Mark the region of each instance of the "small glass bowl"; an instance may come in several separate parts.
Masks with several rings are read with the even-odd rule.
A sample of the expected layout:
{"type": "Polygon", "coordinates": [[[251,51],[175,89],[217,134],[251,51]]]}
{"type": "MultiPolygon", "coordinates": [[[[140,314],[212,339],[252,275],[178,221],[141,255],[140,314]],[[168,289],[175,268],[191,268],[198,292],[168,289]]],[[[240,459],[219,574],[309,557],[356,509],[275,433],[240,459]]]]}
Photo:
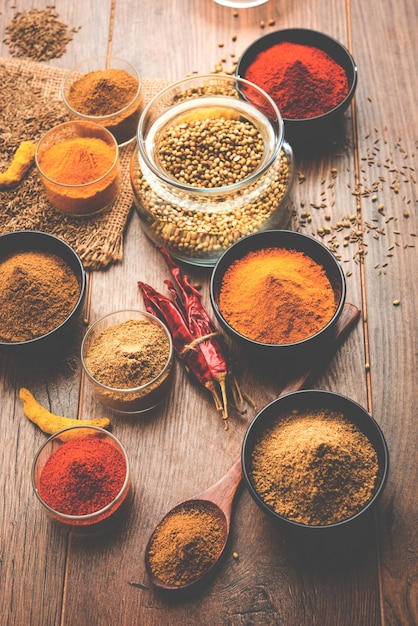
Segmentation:
{"type": "MultiPolygon", "coordinates": [[[[101,428],[93,426],[83,426],[81,421],[76,425],[62,430],[49,437],[36,454],[32,468],[32,485],[36,495],[50,519],[63,529],[78,535],[94,535],[101,534],[113,529],[122,522],[126,515],[132,500],[132,495],[129,462],[125,449],[119,440],[111,433],[101,428]],[[40,483],[43,470],[50,457],[61,447],[75,440],[88,437],[103,441],[111,445],[122,454],[126,465],[126,474],[120,491],[112,500],[99,510],[85,515],[69,515],[54,509],[45,501],[41,495],[40,483]]],[[[112,466],[108,467],[110,477],[112,473],[112,466]]]]}
{"type": "Polygon", "coordinates": [[[65,104],[72,116],[81,120],[94,122],[103,126],[113,134],[120,148],[134,140],[142,106],[142,82],[138,70],[128,62],[118,57],[96,56],[84,60],[75,66],[65,77],[62,87],[62,96],[65,104]],[[101,72],[108,69],[122,70],[134,78],[138,84],[137,90],[131,100],[122,108],[106,115],[88,114],[78,111],[71,103],[71,90],[75,82],[87,75],[96,72],[101,72]]]}
{"type": "Polygon", "coordinates": [[[81,346],[81,359],[83,368],[96,396],[102,404],[119,413],[130,414],[139,414],[151,410],[163,401],[170,391],[174,376],[174,370],[173,366],[174,356],[172,341],[170,333],[164,323],[148,312],[135,310],[120,310],[103,316],[90,326],[86,333],[81,346]],[[93,375],[87,364],[89,351],[91,347],[107,329],[131,320],[150,323],[156,325],[164,334],[167,339],[168,355],[164,365],[158,375],[148,382],[132,388],[113,388],[104,384],[93,375]]]}
{"type": "Polygon", "coordinates": [[[57,209],[66,214],[77,216],[91,215],[103,210],[116,198],[120,187],[119,154],[118,146],[114,137],[110,132],[100,125],[85,121],[72,121],[63,123],[48,131],[38,142],[35,153],[35,160],[45,191],[47,199],[57,209]],[[113,153],[113,160],[108,170],[101,173],[99,177],[90,181],[80,184],[68,184],[54,180],[43,170],[42,161],[46,152],[62,142],[79,138],[88,139],[98,139],[107,144],[113,153]]]}
{"type": "Polygon", "coordinates": [[[241,8],[250,8],[260,6],[266,3],[269,0],[213,0],[218,4],[226,7],[238,9],[241,8]]]}
{"type": "MultiPolygon", "coordinates": [[[[137,133],[138,147],[131,158],[131,178],[135,203],[144,231],[151,240],[167,249],[174,258],[194,265],[212,267],[221,254],[232,244],[248,234],[271,228],[284,228],[290,221],[292,210],[290,195],[294,174],[293,153],[291,147],[284,140],[284,127],[279,111],[270,97],[258,87],[242,79],[225,75],[202,75],[182,80],[162,90],[146,106],[141,116],[137,133]],[[219,179],[222,185],[209,187],[205,181],[200,185],[182,181],[181,176],[169,171],[162,162],[165,152],[160,147],[167,135],[174,135],[170,150],[182,150],[185,145],[181,137],[175,136],[178,130],[189,124],[190,134],[199,133],[195,125],[200,123],[207,126],[206,137],[208,158],[204,164],[201,155],[204,151],[197,142],[191,143],[189,160],[194,160],[207,170],[205,176],[212,172],[210,161],[217,158],[216,151],[230,150],[229,133],[224,146],[210,142],[213,125],[226,124],[225,120],[235,120],[253,127],[261,137],[262,148],[256,155],[260,157],[257,164],[244,165],[232,163],[243,156],[237,152],[228,163],[234,171],[232,182],[225,184],[222,175],[219,179]]],[[[236,135],[243,130],[236,129],[236,135]]]]}

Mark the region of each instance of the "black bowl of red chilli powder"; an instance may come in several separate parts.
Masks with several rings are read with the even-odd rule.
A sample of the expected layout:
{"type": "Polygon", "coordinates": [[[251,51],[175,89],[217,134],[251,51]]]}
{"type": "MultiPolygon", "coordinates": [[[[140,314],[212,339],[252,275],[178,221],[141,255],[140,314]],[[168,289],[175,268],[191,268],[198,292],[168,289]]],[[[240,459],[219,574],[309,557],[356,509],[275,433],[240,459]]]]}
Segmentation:
{"type": "Polygon", "coordinates": [[[274,101],[279,109],[284,121],[286,139],[293,145],[300,147],[318,148],[337,137],[342,125],[343,115],[352,101],[357,85],[357,66],[350,52],[337,40],[323,33],[307,29],[296,28],[276,31],[266,35],[257,40],[244,51],[237,65],[235,74],[261,87],[274,101]]]}
{"type": "Polygon", "coordinates": [[[211,303],[218,322],[227,335],[254,356],[279,361],[285,358],[287,364],[303,357],[310,357],[318,354],[318,350],[329,345],[334,337],[338,320],[345,304],[346,288],[345,277],[339,262],[328,248],[313,237],[290,230],[270,230],[249,235],[232,245],[219,259],[212,273],[210,288],[211,303]]]}
{"type": "Polygon", "coordinates": [[[303,390],[282,396],[265,406],[252,421],[244,437],[242,449],[242,461],[244,481],[252,497],[260,509],[283,528],[312,538],[312,532],[317,536],[342,536],[340,531],[357,528],[368,518],[382,494],[388,476],[389,460],[387,444],[378,423],[362,406],[349,398],[337,393],[321,390],[303,390]]]}
{"type": "Polygon", "coordinates": [[[83,309],[86,291],[86,273],[81,260],[73,248],[59,237],[40,231],[25,230],[7,233],[0,236],[0,350],[21,354],[51,352],[63,345],[73,331],[83,309]]]}

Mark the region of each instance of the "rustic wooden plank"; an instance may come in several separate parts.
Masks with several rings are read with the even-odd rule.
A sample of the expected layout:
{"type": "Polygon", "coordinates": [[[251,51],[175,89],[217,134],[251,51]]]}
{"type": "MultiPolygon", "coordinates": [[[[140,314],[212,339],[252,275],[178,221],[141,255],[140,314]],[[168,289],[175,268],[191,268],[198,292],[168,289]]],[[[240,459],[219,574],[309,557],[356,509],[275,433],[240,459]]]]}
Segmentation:
{"type": "MultiPolygon", "coordinates": [[[[340,568],[334,577],[327,568],[314,572],[294,554],[293,547],[257,510],[244,489],[238,496],[230,549],[221,572],[203,595],[185,603],[169,603],[149,589],[143,561],[146,540],[159,519],[177,502],[198,492],[221,477],[239,452],[243,434],[253,411],[241,417],[233,415],[229,431],[224,432],[208,398],[190,382],[178,365],[176,372],[176,384],[167,404],[156,411],[151,419],[116,418],[115,431],[128,448],[135,478],[136,500],[126,530],[129,541],[112,540],[102,552],[91,548],[89,574],[82,567],[85,557],[84,548],[73,543],[69,562],[66,615],[68,623],[101,620],[106,623],[129,624],[132,614],[141,615],[147,624],[174,623],[193,624],[204,615],[208,623],[279,623],[318,624],[335,623],[336,615],[340,624],[364,623],[378,624],[378,601],[375,580],[375,554],[362,563],[340,568]],[[86,586],[88,580],[99,578],[105,562],[123,563],[122,576],[112,578],[111,600],[105,599],[103,590],[86,586]],[[241,555],[237,561],[232,558],[232,549],[241,555]],[[117,597],[127,598],[129,602],[114,602],[117,597]],[[97,598],[94,604],[87,598],[97,598]]],[[[133,16],[130,4],[117,4],[112,50],[116,54],[134,54],[144,76],[175,80],[194,70],[209,72],[224,54],[234,51],[238,54],[254,39],[266,31],[258,25],[271,11],[278,12],[276,4],[241,13],[236,19],[231,11],[208,3],[173,2],[163,10],[162,3],[153,2],[137,17],[133,16]],[[180,27],[173,28],[174,15],[179,26],[193,22],[186,45],[179,40],[180,27]],[[238,32],[237,41],[232,44],[232,33],[238,32]]],[[[115,308],[142,305],[134,280],[138,278],[163,289],[164,264],[142,232],[138,219],[134,213],[127,233],[124,266],[94,276],[91,311],[93,317],[115,308]],[[119,289],[105,300],[113,275],[118,277],[119,289]]],[[[301,202],[315,202],[324,187],[331,207],[333,222],[356,209],[346,180],[354,184],[353,163],[350,146],[338,147],[323,159],[306,159],[300,162],[306,181],[295,185],[295,215],[292,226],[314,235],[323,222],[324,210],[312,213],[312,221],[303,228],[300,222],[301,202]],[[339,176],[331,179],[331,169],[338,166],[339,176]]],[[[344,392],[365,404],[365,380],[359,385],[357,372],[362,370],[362,332],[360,323],[315,384],[344,392]]],[[[234,346],[243,385],[260,407],[278,396],[280,388],[273,372],[259,372],[246,354],[234,346]]],[[[330,32],[345,40],[344,12],[341,8],[313,10],[313,4],[307,12],[315,28],[325,17],[330,32]]],[[[361,305],[358,268],[351,256],[343,269],[351,272],[348,300],[361,305]]],[[[190,268],[191,275],[203,285],[204,301],[209,304],[207,289],[209,272],[190,268]]],[[[97,412],[96,403],[87,386],[83,386],[82,404],[86,413],[97,412]]],[[[291,17],[280,14],[280,26],[293,26],[291,17]]],[[[348,141],[352,143],[348,116],[348,141]]]]}
{"type": "Polygon", "coordinates": [[[418,15],[416,2],[386,3],[384,11],[377,11],[374,18],[370,20],[362,3],[355,0],[352,4],[353,24],[353,47],[362,63],[359,86],[359,104],[357,114],[360,158],[367,157],[361,164],[362,187],[372,187],[373,182],[381,180],[376,192],[362,198],[361,206],[365,220],[383,230],[367,236],[368,250],[365,265],[369,333],[370,337],[371,399],[373,413],[386,435],[391,461],[389,480],[379,513],[380,572],[382,588],[382,618],[387,626],[398,624],[412,625],[418,622],[416,577],[417,567],[417,504],[416,421],[418,398],[416,382],[417,360],[417,307],[418,295],[416,277],[418,259],[416,237],[410,236],[418,233],[416,205],[417,199],[416,169],[417,128],[410,116],[415,117],[414,99],[418,84],[414,51],[418,34],[418,15]],[[403,217],[406,210],[410,217],[403,217]],[[399,307],[393,304],[398,299],[399,307]]]}
{"type": "MultiPolygon", "coordinates": [[[[239,491],[233,519],[231,543],[218,576],[202,595],[183,602],[170,602],[149,589],[143,559],[145,543],[156,522],[177,502],[198,492],[222,476],[239,453],[243,434],[254,410],[231,417],[230,429],[225,433],[210,398],[176,365],[176,382],[168,401],[150,415],[132,418],[111,415],[115,433],[127,448],[132,467],[135,497],[130,516],[114,536],[93,541],[67,540],[46,520],[32,493],[29,476],[32,457],[45,437],[24,419],[16,392],[21,385],[29,386],[50,409],[71,416],[88,417],[104,413],[81,374],[76,340],[69,358],[46,367],[0,356],[3,438],[7,443],[0,475],[3,503],[0,532],[5,585],[0,607],[7,624],[33,623],[54,624],[191,624],[200,623],[333,625],[417,623],[418,619],[414,596],[416,533],[413,523],[416,512],[414,448],[416,388],[410,381],[416,366],[416,285],[412,279],[417,266],[415,250],[398,246],[384,274],[378,275],[389,246],[397,239],[394,233],[375,239],[372,232],[367,235],[368,249],[364,270],[354,260],[357,244],[344,245],[347,227],[334,229],[348,286],[347,299],[362,308],[365,294],[366,338],[360,322],[313,385],[339,391],[365,405],[369,402],[388,439],[392,459],[389,484],[379,512],[378,543],[374,521],[366,528],[367,550],[341,562],[299,553],[293,544],[260,513],[244,489],[239,491]],[[366,371],[364,345],[370,343],[370,372],[366,371]],[[391,302],[400,298],[399,308],[391,302]],[[379,573],[382,595],[379,599],[379,573]]],[[[298,169],[306,179],[295,181],[293,227],[316,237],[329,211],[331,226],[356,212],[356,167],[374,142],[374,126],[387,129],[388,147],[405,166],[400,147],[410,156],[416,148],[414,95],[417,81],[410,78],[417,31],[416,8],[406,0],[382,10],[376,0],[369,2],[304,2],[302,6],[272,0],[258,9],[239,11],[239,17],[212,2],[145,0],[139,4],[121,0],[115,3],[114,28],[108,45],[110,3],[88,6],[56,2],[61,18],[72,26],[83,25],[63,57],[50,63],[65,68],[90,55],[111,52],[136,63],[145,77],[177,80],[194,71],[209,73],[224,56],[226,70],[252,40],[274,28],[301,26],[321,30],[352,46],[360,77],[354,114],[347,113],[345,141],[323,155],[298,157],[298,169]],[[382,50],[387,41],[387,62],[383,73],[382,50]],[[307,206],[312,219],[302,218],[307,206]],[[326,207],[309,207],[325,200],[326,207]]],[[[163,290],[166,273],[164,263],[143,232],[134,211],[125,236],[124,262],[91,276],[91,296],[86,315],[90,321],[111,310],[143,305],[136,283],[139,278],[163,290]]],[[[267,376],[239,349],[234,347],[239,380],[260,407],[278,395],[281,387],[274,371],[267,376]]],[[[410,219],[403,218],[404,200],[386,187],[379,193],[409,244],[415,242],[410,233],[416,232],[416,186],[402,182],[405,196],[411,200],[410,219]]],[[[209,305],[207,270],[190,269],[191,276],[202,285],[205,302],[209,305]]],[[[362,200],[361,218],[372,222],[377,206],[369,199],[362,200]]],[[[363,183],[376,179],[381,169],[377,164],[367,165],[363,183]]],[[[3,10],[0,34],[14,10],[7,6],[3,10]]],[[[15,2],[18,10],[37,3],[15,2]]],[[[9,53],[0,39],[0,55],[9,53]]]]}
{"type": "MultiPolygon", "coordinates": [[[[2,575],[2,591],[0,595],[0,612],[2,623],[8,626],[18,624],[59,624],[61,620],[68,539],[49,522],[34,495],[31,482],[31,468],[34,455],[47,437],[24,417],[18,393],[21,386],[28,387],[40,402],[53,412],[73,418],[77,418],[80,378],[79,350],[83,331],[81,326],[68,350],[56,360],[13,358],[0,354],[0,388],[2,423],[2,461],[0,469],[0,487],[3,503],[1,509],[0,524],[2,575]]],[[[108,35],[110,2],[100,4],[87,10],[79,3],[55,2],[60,21],[71,27],[83,26],[67,46],[66,52],[61,58],[48,61],[52,66],[69,68],[86,56],[105,53],[108,35]]],[[[16,12],[32,8],[45,9],[45,3],[18,2],[2,4],[0,22],[0,56],[9,57],[9,49],[3,42],[5,28],[16,12]]]]}

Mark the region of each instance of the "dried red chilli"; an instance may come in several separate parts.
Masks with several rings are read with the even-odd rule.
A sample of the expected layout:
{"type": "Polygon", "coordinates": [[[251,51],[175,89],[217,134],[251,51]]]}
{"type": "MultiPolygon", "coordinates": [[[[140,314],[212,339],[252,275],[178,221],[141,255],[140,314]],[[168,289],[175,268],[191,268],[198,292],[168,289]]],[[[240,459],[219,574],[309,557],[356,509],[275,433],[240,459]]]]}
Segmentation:
{"type": "MultiPolygon", "coordinates": [[[[191,284],[188,276],[182,274],[180,269],[165,248],[159,248],[165,259],[170,272],[180,293],[179,300],[190,331],[194,338],[194,346],[199,345],[204,355],[213,378],[219,383],[224,407],[227,407],[226,378],[229,372],[228,359],[226,355],[226,349],[222,343],[221,336],[203,305],[201,295],[191,284]]],[[[165,281],[175,299],[176,293],[170,281],[165,281]]]]}
{"type": "MultiPolygon", "coordinates": [[[[232,394],[234,405],[239,408],[243,401],[243,396],[236,380],[231,371],[229,355],[221,334],[214,324],[203,304],[200,292],[192,286],[187,275],[183,275],[180,269],[165,249],[158,247],[165,259],[176,286],[169,280],[165,281],[171,296],[171,300],[153,290],[154,295],[150,296],[150,287],[145,285],[146,297],[145,306],[151,307],[168,326],[173,338],[173,344],[176,351],[194,373],[197,379],[206,387],[210,389],[215,400],[216,408],[222,411],[225,427],[227,427],[228,411],[227,383],[232,394]],[[199,356],[198,372],[195,371],[197,354],[202,355],[205,369],[201,370],[202,360],[199,356]],[[215,382],[220,386],[222,402],[216,389],[215,382]],[[202,381],[202,370],[204,373],[202,381]]],[[[138,283],[141,288],[144,294],[144,283],[138,283]]]]}
{"type": "Polygon", "coordinates": [[[147,311],[157,317],[165,323],[171,334],[175,351],[195,377],[197,381],[211,392],[217,409],[221,410],[222,406],[221,401],[215,387],[214,382],[208,369],[206,361],[201,351],[189,348],[194,339],[188,328],[182,313],[173,301],[142,281],[137,281],[143,295],[144,305],[147,311]]]}

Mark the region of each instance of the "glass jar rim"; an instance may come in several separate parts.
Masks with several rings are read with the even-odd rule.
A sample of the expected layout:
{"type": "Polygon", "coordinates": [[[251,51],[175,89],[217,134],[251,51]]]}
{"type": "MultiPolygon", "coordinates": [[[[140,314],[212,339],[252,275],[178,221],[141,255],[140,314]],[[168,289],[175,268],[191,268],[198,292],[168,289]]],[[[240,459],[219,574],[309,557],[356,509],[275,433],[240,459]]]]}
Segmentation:
{"type": "MultiPolygon", "coordinates": [[[[224,74],[198,74],[177,81],[160,90],[145,106],[140,117],[137,130],[138,157],[142,158],[147,168],[159,179],[169,186],[175,188],[184,193],[193,194],[205,197],[211,197],[227,193],[236,192],[260,178],[271,166],[279,154],[284,142],[284,122],[276,103],[264,90],[254,83],[240,77],[224,74]],[[174,178],[166,175],[163,170],[159,169],[149,157],[145,147],[145,142],[143,129],[146,118],[155,103],[164,98],[170,91],[188,83],[194,84],[198,81],[210,81],[223,80],[232,84],[246,86],[261,95],[273,112],[278,126],[277,140],[273,151],[261,166],[239,181],[231,184],[213,188],[199,187],[182,183],[174,178]]],[[[256,109],[255,105],[250,102],[248,104],[256,109]]]]}

